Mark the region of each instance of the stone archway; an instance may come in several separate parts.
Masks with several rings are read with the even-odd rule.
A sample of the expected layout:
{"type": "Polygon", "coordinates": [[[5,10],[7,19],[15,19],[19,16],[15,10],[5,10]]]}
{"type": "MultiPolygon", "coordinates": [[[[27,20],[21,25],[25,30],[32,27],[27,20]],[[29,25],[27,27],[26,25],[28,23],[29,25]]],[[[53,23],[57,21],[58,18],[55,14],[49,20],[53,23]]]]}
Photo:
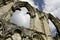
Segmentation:
{"type": "Polygon", "coordinates": [[[16,2],[13,6],[13,9],[24,7],[26,7],[29,12],[27,13],[32,17],[36,16],[35,15],[35,11],[33,7],[27,2],[23,2],[19,1],[20,2],[16,2]]]}
{"type": "Polygon", "coordinates": [[[45,15],[45,13],[40,11],[37,9],[32,7],[29,3],[25,2],[24,2],[18,1],[20,2],[16,2],[14,6],[13,5],[14,9],[18,7],[26,7],[27,8],[29,12],[28,13],[30,16],[31,17],[30,22],[30,29],[36,30],[40,32],[42,32],[46,34],[46,36],[42,36],[46,39],[44,40],[50,40],[51,39],[52,40],[51,34],[48,24],[48,17],[46,13],[45,15]],[[47,29],[47,30],[46,31],[46,29],[47,29]]]}
{"type": "MultiPolygon", "coordinates": [[[[52,40],[51,34],[50,34],[50,30],[49,30],[48,22],[47,22],[48,18],[47,18],[47,15],[45,13],[41,12],[40,11],[32,7],[29,3],[26,2],[21,2],[21,1],[17,2],[13,6],[14,11],[17,8],[18,8],[18,7],[21,8],[21,7],[26,7],[28,9],[29,12],[28,13],[30,15],[31,21],[30,22],[31,22],[30,27],[29,29],[32,29],[35,30],[35,31],[28,31],[26,34],[28,34],[29,36],[32,36],[32,35],[29,35],[35,32],[35,31],[41,32],[42,33],[47,34],[43,36],[45,39],[44,40],[52,40]],[[47,29],[47,30],[46,30],[47,29]],[[29,32],[29,33],[28,32],[29,32]]],[[[39,35],[36,34],[36,35],[35,34],[33,38],[39,39],[39,35]],[[38,36],[36,37],[36,36],[38,36]],[[37,37],[38,37],[38,38],[37,37]]],[[[12,28],[10,29],[10,31],[14,32],[12,30],[15,30],[17,27],[14,26],[15,28],[13,28],[13,25],[12,28]],[[13,29],[11,30],[11,29],[13,29]]],[[[16,35],[17,34],[17,35],[20,35],[19,32],[13,34],[13,35],[16,35]]],[[[9,25],[9,28],[11,25],[8,24],[7,22],[7,25],[9,25]]],[[[11,13],[12,14],[12,13],[11,13]]],[[[18,27],[19,28],[19,27],[18,27]]],[[[24,28],[23,28],[24,29],[24,28]]],[[[26,35],[27,36],[27,35],[26,35]]],[[[30,38],[31,38],[31,37],[30,38]]]]}

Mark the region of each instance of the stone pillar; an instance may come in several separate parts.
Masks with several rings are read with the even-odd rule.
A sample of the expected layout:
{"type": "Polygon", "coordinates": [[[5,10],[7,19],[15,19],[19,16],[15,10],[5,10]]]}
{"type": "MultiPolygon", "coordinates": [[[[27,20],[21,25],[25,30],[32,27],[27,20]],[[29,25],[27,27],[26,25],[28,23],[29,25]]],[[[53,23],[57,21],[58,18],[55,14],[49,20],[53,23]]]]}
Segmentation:
{"type": "MultiPolygon", "coordinates": [[[[36,17],[32,18],[30,18],[30,28],[39,32],[40,32],[44,33],[44,29],[41,27],[43,27],[40,19],[39,20],[38,12],[35,12],[36,17]]],[[[46,39],[44,37],[46,36],[41,35],[43,36],[44,40],[46,39]]],[[[38,37],[38,36],[37,35],[37,37],[38,37]]],[[[35,39],[34,38],[34,40],[35,40],[35,39]]]]}
{"type": "Polygon", "coordinates": [[[45,40],[53,40],[52,35],[51,37],[51,33],[48,23],[48,15],[42,12],[41,14],[39,11],[36,11],[35,13],[36,17],[30,19],[31,25],[30,23],[30,28],[39,32],[45,33],[47,35],[42,35],[44,39],[45,40]]]}
{"type": "Polygon", "coordinates": [[[45,16],[43,20],[44,26],[46,37],[47,40],[52,40],[52,37],[50,29],[48,25],[48,23],[46,18],[45,16]]]}

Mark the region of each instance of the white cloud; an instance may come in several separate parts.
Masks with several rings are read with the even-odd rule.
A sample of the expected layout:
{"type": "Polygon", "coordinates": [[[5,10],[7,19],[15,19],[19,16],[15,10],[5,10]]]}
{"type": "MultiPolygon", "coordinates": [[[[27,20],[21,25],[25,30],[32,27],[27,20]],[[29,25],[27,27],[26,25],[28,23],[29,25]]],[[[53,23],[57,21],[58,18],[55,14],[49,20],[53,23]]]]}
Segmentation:
{"type": "Polygon", "coordinates": [[[24,7],[23,8],[22,6],[21,11],[17,10],[14,12],[12,17],[11,18],[10,22],[18,25],[18,26],[22,26],[26,28],[29,28],[30,26],[30,16],[27,14],[25,14],[29,11],[24,7]]]}
{"type": "Polygon", "coordinates": [[[53,37],[56,36],[56,32],[57,34],[55,26],[53,24],[49,19],[48,22],[49,20],[49,24],[51,32],[51,33],[53,37]]]}
{"type": "Polygon", "coordinates": [[[55,16],[56,18],[56,16],[59,17],[60,17],[60,0],[44,0],[45,6],[45,7],[43,11],[48,12],[49,14],[49,12],[55,16]]]}

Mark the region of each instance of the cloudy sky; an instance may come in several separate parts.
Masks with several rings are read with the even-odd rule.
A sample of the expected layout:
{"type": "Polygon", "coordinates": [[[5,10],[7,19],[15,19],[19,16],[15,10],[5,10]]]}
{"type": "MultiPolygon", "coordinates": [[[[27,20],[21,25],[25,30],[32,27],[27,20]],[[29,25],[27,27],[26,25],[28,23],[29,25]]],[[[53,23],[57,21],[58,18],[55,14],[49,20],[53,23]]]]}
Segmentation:
{"type": "MultiPolygon", "coordinates": [[[[60,0],[19,0],[19,1],[25,1],[27,2],[30,4],[34,7],[42,11],[46,12],[46,13],[50,13],[56,17],[60,18],[60,4],[59,3],[60,3],[60,0]]],[[[16,12],[14,12],[13,16],[12,16],[11,21],[12,23],[14,23],[20,26],[25,26],[26,28],[29,28],[29,24],[30,24],[30,16],[28,14],[25,13],[27,12],[26,8],[21,8],[22,11],[19,11],[18,10],[16,12]],[[25,10],[25,11],[24,11],[25,10]],[[23,11],[23,12],[22,11],[23,11]],[[19,21],[20,21],[20,22],[19,21]]],[[[51,32],[54,37],[56,35],[56,29],[52,22],[49,20],[49,25],[51,30],[51,32]]],[[[15,1],[16,2],[16,0],[15,1]]]]}

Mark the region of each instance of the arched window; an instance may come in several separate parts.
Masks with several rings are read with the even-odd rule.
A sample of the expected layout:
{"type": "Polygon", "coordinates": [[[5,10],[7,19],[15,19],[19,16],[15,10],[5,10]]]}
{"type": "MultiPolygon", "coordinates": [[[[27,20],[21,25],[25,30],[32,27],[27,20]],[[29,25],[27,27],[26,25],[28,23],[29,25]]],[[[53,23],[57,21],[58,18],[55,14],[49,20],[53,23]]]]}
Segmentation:
{"type": "Polygon", "coordinates": [[[55,37],[57,33],[56,27],[54,25],[51,21],[52,20],[48,20],[49,22],[49,26],[51,31],[52,37],[55,37]]]}

